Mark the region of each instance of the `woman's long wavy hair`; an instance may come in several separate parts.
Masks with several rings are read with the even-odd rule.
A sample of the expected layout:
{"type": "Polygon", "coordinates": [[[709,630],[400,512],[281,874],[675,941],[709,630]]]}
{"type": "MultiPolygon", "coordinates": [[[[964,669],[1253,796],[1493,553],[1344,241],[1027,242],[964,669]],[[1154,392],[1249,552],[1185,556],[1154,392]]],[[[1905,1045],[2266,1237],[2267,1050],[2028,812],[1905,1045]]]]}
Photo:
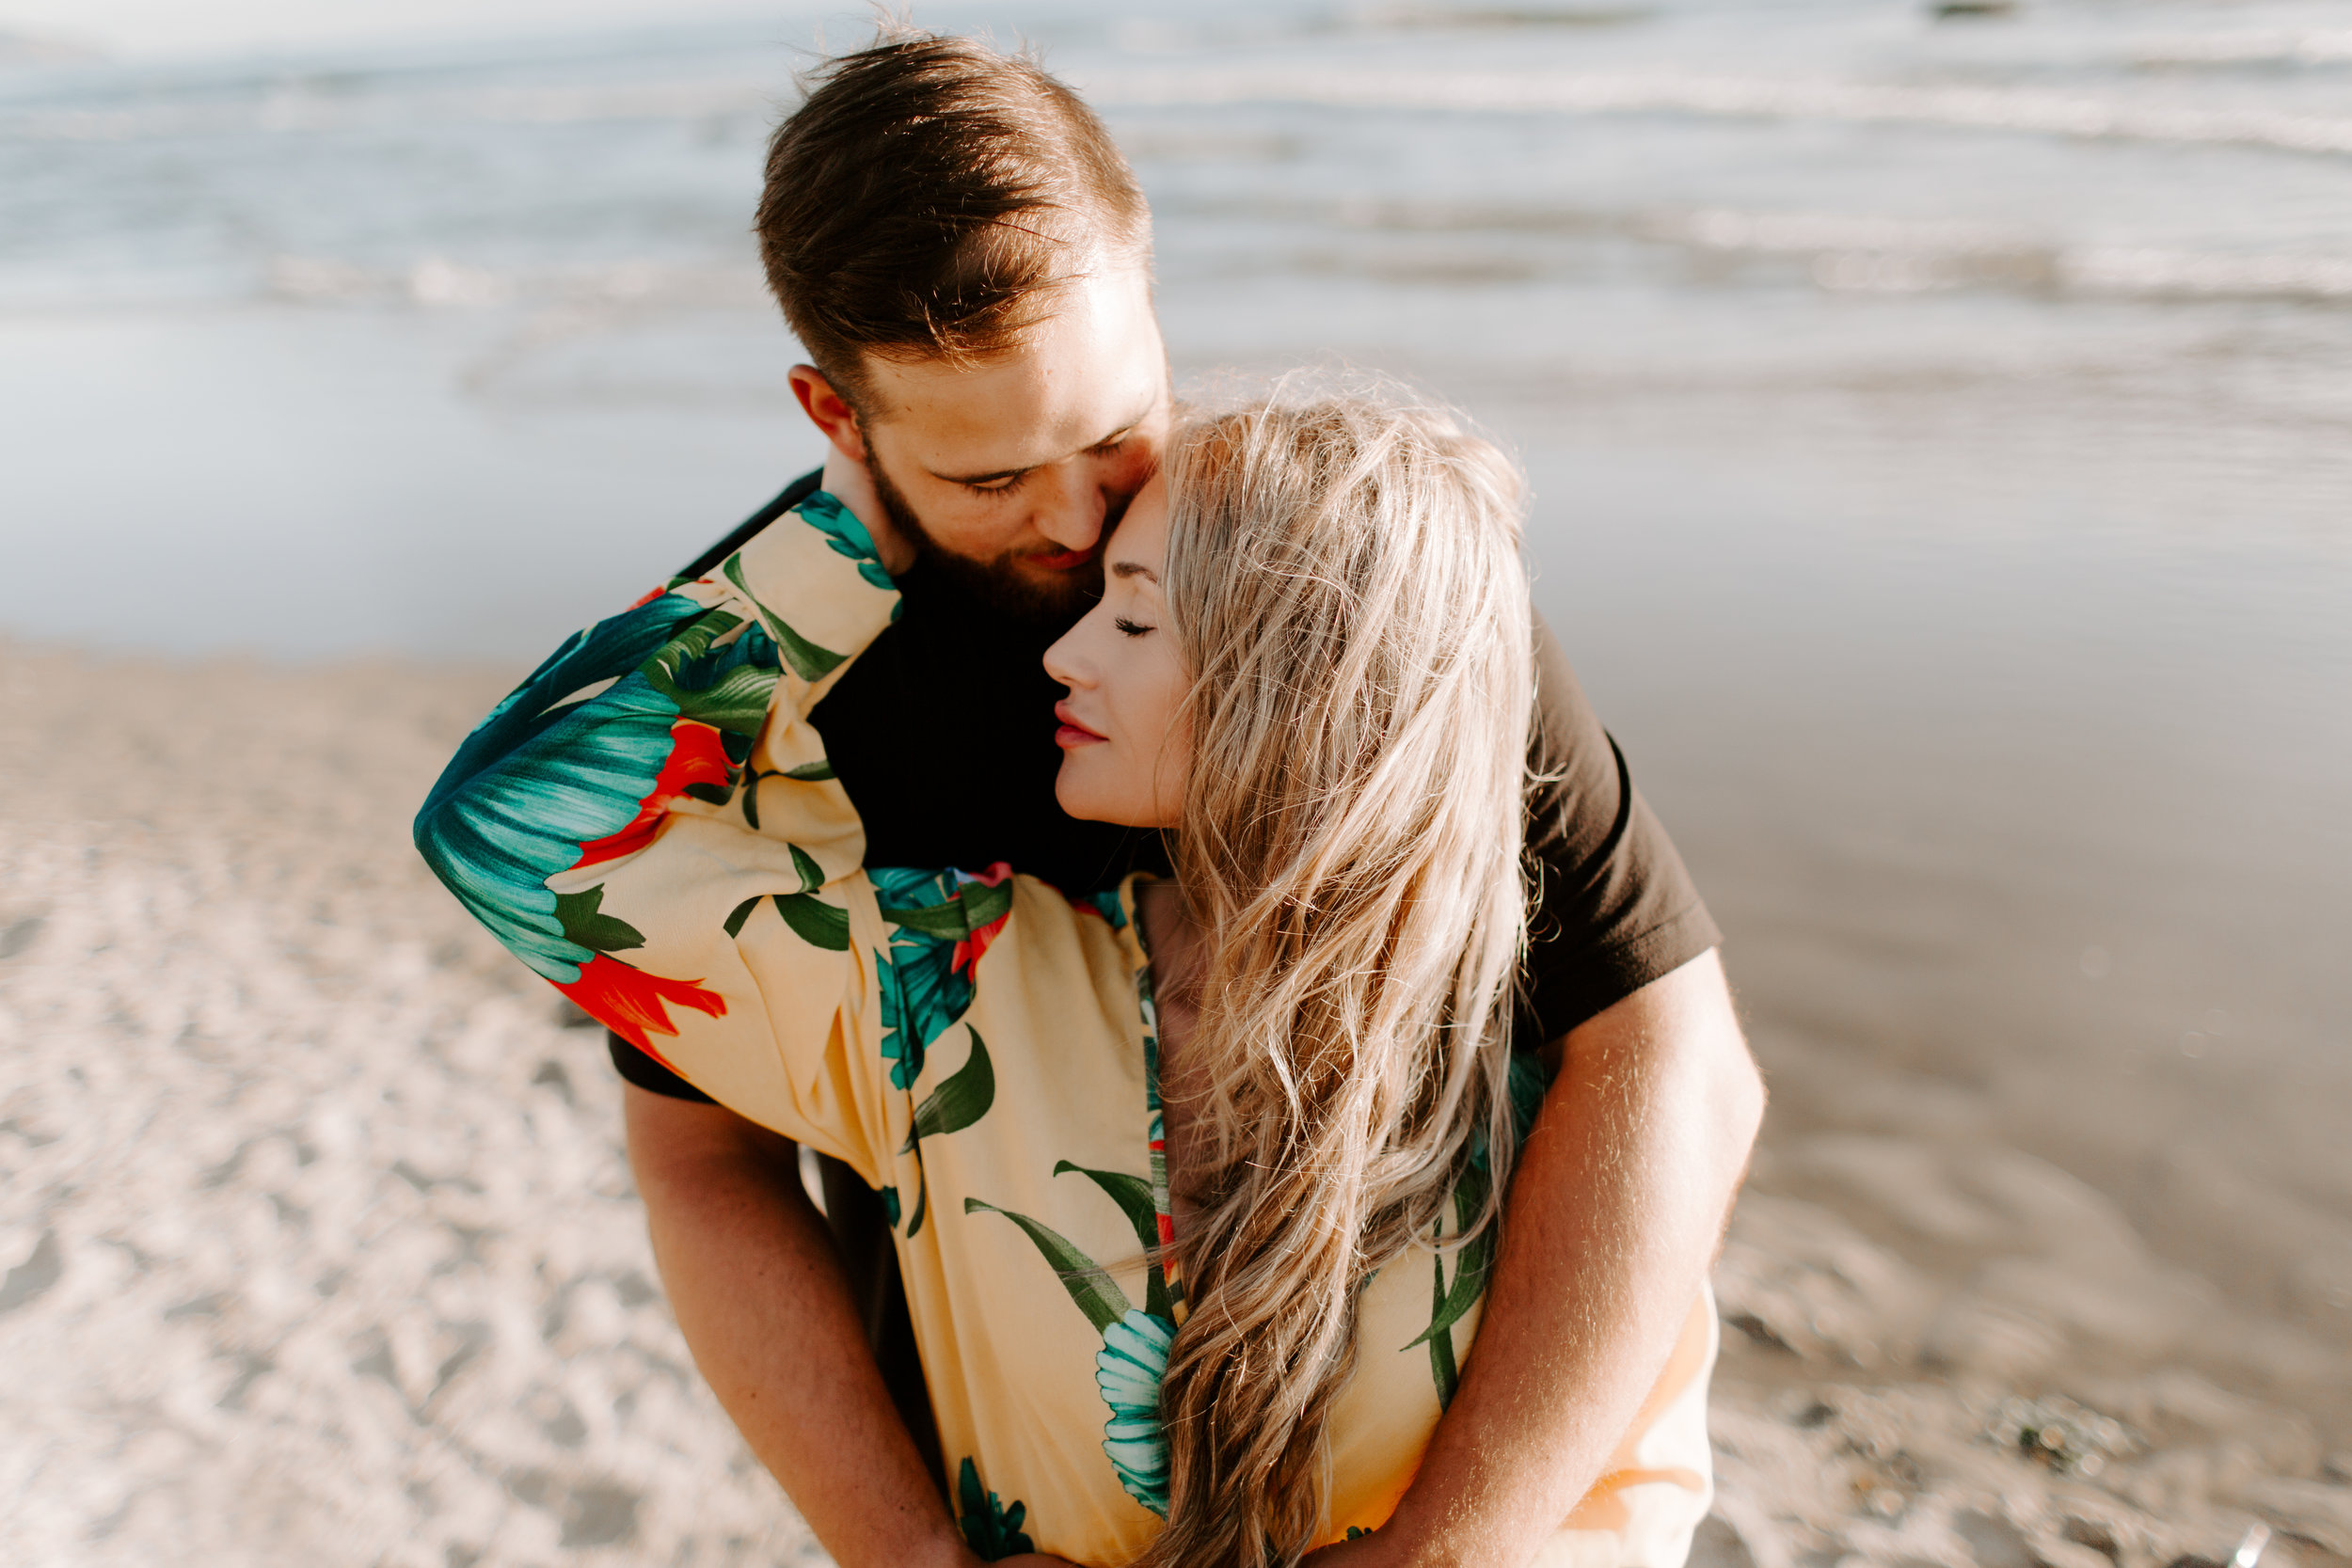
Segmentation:
{"type": "Polygon", "coordinates": [[[1510,994],[1525,935],[1524,799],[1532,691],[1529,587],[1520,556],[1521,483],[1509,461],[1451,414],[1385,387],[1300,401],[1294,395],[1186,421],[1169,447],[1168,621],[1197,677],[1187,703],[1193,758],[1173,859],[1191,916],[1209,936],[1195,1031],[1185,1043],[1207,1171],[1185,1195],[1199,1210],[1175,1243],[1191,1303],[1161,1388],[1172,1465],[1168,1527],[1139,1560],[1147,1568],[1254,1568],[1295,1562],[1325,1528],[1326,1425],[1353,1367],[1357,1304],[1371,1275],[1435,1227],[1472,1158],[1487,1160],[1498,1196],[1515,1147],[1508,1091],[1510,994]]]}

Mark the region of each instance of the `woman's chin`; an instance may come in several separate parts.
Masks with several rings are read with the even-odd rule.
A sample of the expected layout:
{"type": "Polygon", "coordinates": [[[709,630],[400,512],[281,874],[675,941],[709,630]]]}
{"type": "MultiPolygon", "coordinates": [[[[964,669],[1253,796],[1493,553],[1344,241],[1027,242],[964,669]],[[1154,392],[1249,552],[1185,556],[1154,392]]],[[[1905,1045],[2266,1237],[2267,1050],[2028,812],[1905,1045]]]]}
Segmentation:
{"type": "Polygon", "coordinates": [[[1138,812],[1133,792],[1104,788],[1102,763],[1109,759],[1088,757],[1087,752],[1100,749],[1092,748],[1065,752],[1056,782],[1057,801],[1067,815],[1079,820],[1093,820],[1131,827],[1156,826],[1148,811],[1138,812]]]}

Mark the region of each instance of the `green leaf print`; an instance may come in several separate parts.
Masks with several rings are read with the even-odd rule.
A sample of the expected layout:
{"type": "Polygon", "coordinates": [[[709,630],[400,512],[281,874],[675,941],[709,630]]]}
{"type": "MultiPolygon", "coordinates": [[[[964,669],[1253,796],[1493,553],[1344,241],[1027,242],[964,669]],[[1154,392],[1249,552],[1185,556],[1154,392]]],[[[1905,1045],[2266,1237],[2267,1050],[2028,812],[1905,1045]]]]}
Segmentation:
{"type": "Polygon", "coordinates": [[[960,1528],[968,1545],[982,1560],[993,1561],[1035,1552],[1033,1541],[1019,1528],[1025,1519],[1025,1504],[1017,1500],[1008,1505],[1001,1502],[996,1493],[983,1490],[973,1457],[962,1458],[958,1480],[960,1528]]]}
{"type": "Polygon", "coordinates": [[[1098,1333],[1104,1333],[1133,1309],[1125,1294],[1106,1272],[1057,1232],[1033,1219],[969,1196],[963,1204],[965,1213],[994,1212],[1013,1221],[1027,1234],[1057,1275],[1063,1287],[1098,1333]]]}
{"type": "Polygon", "coordinates": [[[644,946],[644,938],[637,929],[622,920],[599,911],[605,886],[600,884],[580,892],[555,895],[555,912],[567,939],[594,951],[608,953],[628,950],[644,946]]]}
{"type": "MultiPolygon", "coordinates": [[[[965,1213],[986,1211],[1012,1219],[1027,1234],[1104,1342],[1096,1358],[1096,1386],[1110,1413],[1103,1445],[1124,1491],[1142,1506],[1165,1517],[1168,1506],[1170,1464],[1165,1429],[1160,1418],[1160,1388],[1177,1329],[1168,1314],[1134,1307],[1109,1275],[1065,1238],[1035,1220],[973,1198],[964,1199],[965,1213]]],[[[1097,1180],[1137,1226],[1139,1239],[1158,1232],[1149,1186],[1136,1178],[1085,1169],[1064,1160],[1056,1166],[1056,1175],[1075,1171],[1097,1180]],[[1128,1198],[1140,1187],[1144,1218],[1137,1220],[1128,1198]]],[[[1154,1300],[1166,1300],[1167,1286],[1163,1271],[1152,1268],[1154,1300]]]]}
{"type": "Polygon", "coordinates": [[[977,1030],[966,1026],[973,1045],[965,1066],[938,1085],[914,1110],[911,1131],[898,1152],[914,1151],[921,1138],[955,1132],[975,1124],[992,1108],[995,1094],[995,1081],[988,1051],[977,1030]]]}
{"type": "Polygon", "coordinates": [[[956,896],[939,904],[914,908],[883,908],[881,911],[884,919],[902,927],[933,936],[959,941],[1010,911],[1013,891],[1009,882],[991,884],[975,881],[964,884],[956,896]]]}
{"type": "Polygon", "coordinates": [[[847,911],[824,902],[813,894],[772,895],[774,904],[787,925],[802,940],[814,946],[832,951],[848,951],[850,918],[847,911]]]}
{"type": "Polygon", "coordinates": [[[760,601],[747,583],[739,555],[728,557],[722,570],[757,611],[764,628],[780,649],[783,658],[802,680],[814,683],[842,665],[848,656],[829,650],[804,638],[760,601]]]}
{"type": "MultiPolygon", "coordinates": [[[[1430,1327],[1402,1349],[1436,1340],[1459,1322],[1481,1297],[1491,1263],[1496,1234],[1491,1225],[1456,1251],[1456,1269],[1451,1289],[1443,1291],[1437,1300],[1430,1327]]],[[[1474,1163],[1465,1170],[1453,1194],[1457,1236],[1473,1222],[1486,1199],[1489,1180],[1483,1166],[1474,1163]]],[[[1441,1254],[1438,1268],[1442,1285],[1443,1265],[1441,1254]]]]}
{"type": "Polygon", "coordinates": [[[822,886],[824,879],[821,868],[817,861],[799,846],[787,844],[796,872],[802,879],[801,894],[813,894],[822,886]]]}
{"type": "Polygon", "coordinates": [[[821,760],[803,764],[784,771],[782,777],[802,782],[820,782],[834,780],[836,775],[830,760],[821,760]]]}
{"type": "MultiPolygon", "coordinates": [[[[1429,1343],[1433,1381],[1441,1411],[1448,1408],[1458,1386],[1458,1370],[1450,1332],[1441,1328],[1433,1321],[1432,1329],[1421,1338],[1429,1343]]],[[[1435,1275],[1433,1285],[1433,1320],[1441,1317],[1446,1307],[1446,1292],[1442,1254],[1432,1259],[1435,1275]]]]}
{"type": "MultiPolygon", "coordinates": [[[[1136,1233],[1139,1248],[1148,1256],[1159,1243],[1158,1220],[1152,1186],[1146,1180],[1125,1173],[1089,1169],[1066,1160],[1057,1163],[1053,1174],[1078,1173],[1090,1179],[1121,1208],[1136,1233]]],[[[1165,1270],[1159,1266],[1148,1269],[1146,1311],[1171,1322],[1174,1315],[1165,1270]]]]}
{"type": "MultiPolygon", "coordinates": [[[[832,951],[848,951],[849,911],[826,903],[812,894],[763,895],[771,898],[783,919],[800,939],[814,946],[832,951]]],[[[737,905],[723,925],[730,939],[738,938],[762,898],[756,895],[737,905]]]]}
{"type": "Polygon", "coordinates": [[[918,1156],[916,1163],[916,1200],[914,1210],[905,1234],[911,1239],[921,1230],[928,1212],[928,1180],[918,1156]]]}
{"type": "MultiPolygon", "coordinates": [[[[1430,1327],[1402,1349],[1427,1342],[1430,1346],[1441,1404],[1450,1400],[1457,1377],[1449,1332],[1482,1297],[1494,1260],[1497,1234],[1492,1226],[1455,1251],[1455,1273],[1450,1287],[1446,1285],[1442,1254],[1436,1261],[1437,1284],[1430,1327]]],[[[1532,1131],[1549,1085],[1539,1058],[1530,1053],[1515,1056],[1510,1065],[1508,1092],[1520,1140],[1532,1131]]],[[[1483,1143],[1454,1189],[1454,1235],[1467,1231],[1487,1200],[1492,1176],[1483,1143]]]]}

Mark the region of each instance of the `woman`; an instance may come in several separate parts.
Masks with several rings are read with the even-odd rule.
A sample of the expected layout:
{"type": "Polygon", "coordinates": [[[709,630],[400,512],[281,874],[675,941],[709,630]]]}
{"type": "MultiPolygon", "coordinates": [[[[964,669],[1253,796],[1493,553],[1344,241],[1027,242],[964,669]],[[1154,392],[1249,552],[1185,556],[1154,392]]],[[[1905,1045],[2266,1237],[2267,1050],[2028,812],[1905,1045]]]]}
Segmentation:
{"type": "MultiPolygon", "coordinates": [[[[1441,415],[1393,402],[1346,397],[1193,420],[1107,546],[1105,597],[1047,657],[1063,683],[1059,800],[1072,815],[1169,831],[1177,875],[1073,897],[1009,870],[865,869],[861,826],[804,715],[891,615],[908,548],[865,497],[814,496],[706,578],[678,583],[569,642],[469,738],[420,820],[420,844],[440,876],[518,956],[593,1013],[730,1108],[859,1170],[890,1212],[965,1543],[983,1560],[1040,1552],[1084,1565],[1279,1563],[1381,1526],[1408,1484],[1470,1346],[1504,1179],[1540,1082],[1509,1050],[1507,994],[1524,929],[1519,860],[1531,673],[1515,477],[1498,452],[1441,415]]],[[[1627,1481],[1563,1528],[1542,1560],[1672,1568],[1707,1504],[1703,1326],[1619,1449],[1627,1481]]]]}

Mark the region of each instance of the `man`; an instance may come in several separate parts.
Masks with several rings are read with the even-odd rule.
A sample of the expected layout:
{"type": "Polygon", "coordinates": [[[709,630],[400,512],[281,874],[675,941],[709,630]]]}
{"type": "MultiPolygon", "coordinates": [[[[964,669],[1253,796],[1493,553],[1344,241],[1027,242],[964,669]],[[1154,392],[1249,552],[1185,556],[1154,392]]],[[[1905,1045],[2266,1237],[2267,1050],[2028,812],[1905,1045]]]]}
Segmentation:
{"type": "MultiPolygon", "coordinates": [[[[772,143],[758,229],[770,282],[813,362],[791,372],[796,395],[830,445],[824,484],[883,509],[920,554],[901,581],[904,612],[811,716],[867,827],[869,865],[1014,864],[1074,892],[1159,858],[1155,842],[1063,816],[1055,802],[1054,698],[1040,655],[1099,592],[1101,543],[1152,472],[1170,416],[1168,367],[1151,301],[1149,208],[1106,132],[1079,101],[1034,66],[957,40],[902,33],[831,64],[772,143]]],[[[1317,1563],[1500,1562],[1533,1526],[1557,1526],[1599,1478],[1677,1339],[1752,1142],[1762,1097],[1713,954],[1715,929],[1546,631],[1539,649],[1538,789],[1529,833],[1542,881],[1519,1039],[1546,1043],[1560,1070],[1519,1164],[1476,1349],[1453,1404],[1389,1528],[1317,1555],[1317,1563]]],[[[612,1056],[626,1079],[629,1149],[675,1311],[705,1376],[843,1568],[973,1560],[959,1539],[927,1436],[920,1373],[893,1327],[892,1244],[880,1205],[844,1172],[828,1172],[824,1216],[803,1196],[792,1146],[712,1103],[617,1036],[612,1056]]],[[[817,484],[814,474],[795,484],[691,568],[706,570],[817,484]]]]}

